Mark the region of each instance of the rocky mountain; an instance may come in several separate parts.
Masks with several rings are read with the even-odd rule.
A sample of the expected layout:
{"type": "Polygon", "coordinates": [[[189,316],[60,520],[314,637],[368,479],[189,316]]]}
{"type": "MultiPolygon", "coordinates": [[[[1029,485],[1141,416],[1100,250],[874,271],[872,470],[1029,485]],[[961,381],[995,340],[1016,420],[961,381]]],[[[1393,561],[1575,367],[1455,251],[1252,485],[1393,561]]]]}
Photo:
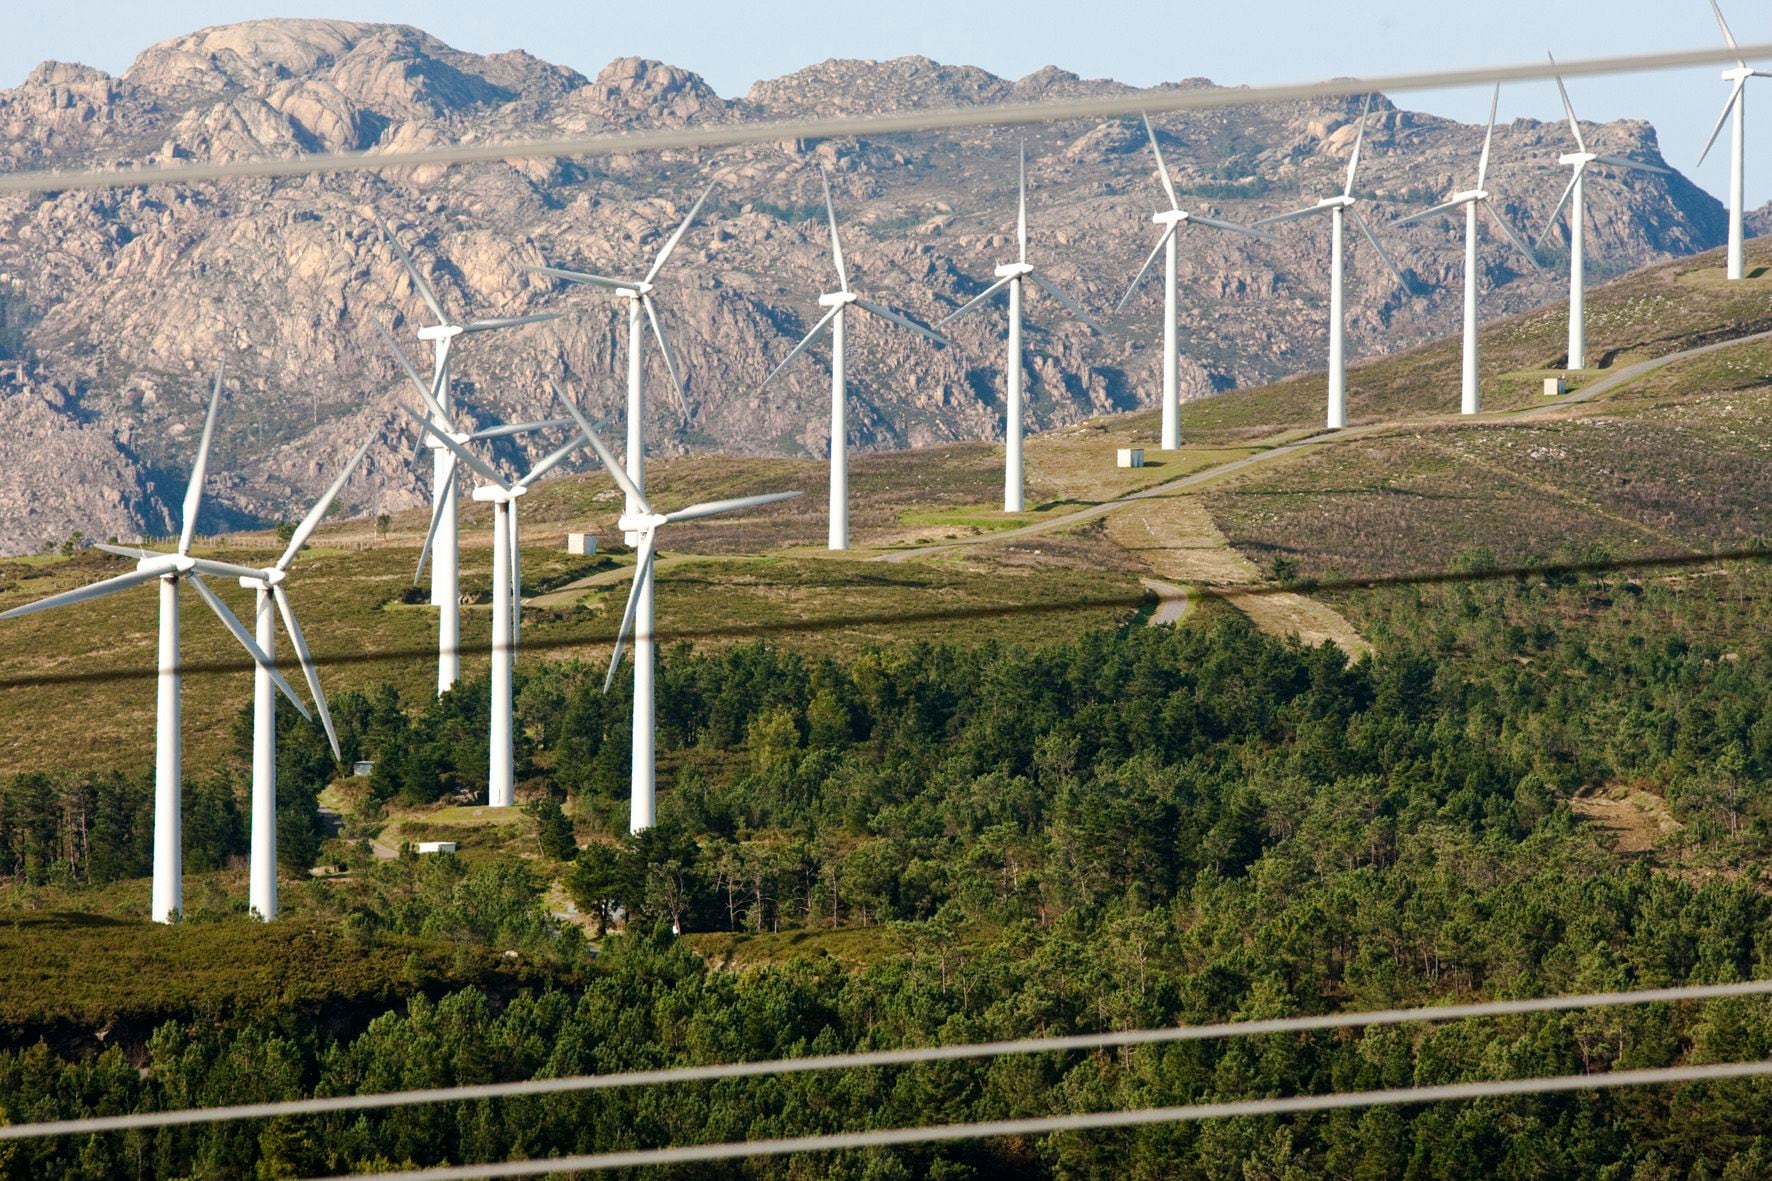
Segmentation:
{"type": "MultiPolygon", "coordinates": [[[[616,275],[639,274],[709,178],[720,183],[662,279],[658,300],[687,378],[687,418],[652,361],[648,427],[659,448],[822,455],[828,446],[828,384],[821,358],[809,357],[763,394],[757,386],[820,312],[814,297],[832,283],[818,169],[830,169],[855,289],[933,323],[978,291],[1013,253],[1015,154],[1025,134],[1035,259],[1083,305],[1106,316],[1156,239],[1150,217],[1163,199],[1136,119],[669,153],[0,198],[0,441],[0,552],[33,549],[76,528],[94,536],[164,530],[178,504],[212,370],[224,360],[231,372],[205,526],[294,517],[366,431],[381,438],[345,499],[358,512],[412,506],[424,495],[410,435],[391,416],[404,391],[372,325],[381,321],[408,343],[427,315],[372,218],[387,217],[456,314],[567,313],[554,323],[467,340],[457,352],[458,399],[478,421],[539,411],[549,377],[569,381],[602,420],[620,423],[624,332],[612,300],[529,276],[523,267],[546,262],[616,275]]],[[[116,78],[85,66],[48,61],[0,99],[0,169],[151,160],[208,160],[580,134],[602,130],[1012,101],[1128,90],[1050,68],[1016,81],[923,59],[827,61],[727,99],[680,67],[623,57],[591,78],[525,53],[464,54],[411,27],[302,19],[218,26],[150,47],[116,78]]],[[[1471,181],[1482,131],[1377,100],[1359,180],[1367,216],[1410,280],[1401,289],[1364,241],[1352,244],[1349,327],[1354,356],[1384,352],[1456,329],[1462,257],[1454,223],[1391,224],[1471,181]]],[[[1183,241],[1185,381],[1194,397],[1321,365],[1326,342],[1326,229],[1308,222],[1282,227],[1274,245],[1194,229],[1183,241]]],[[[1218,216],[1247,221],[1340,191],[1357,100],[1230,109],[1155,120],[1186,204],[1218,216]]],[[[1001,435],[1002,314],[961,320],[948,350],[864,317],[851,334],[852,446],[886,448],[1001,435]]],[[[1152,281],[1097,334],[1037,294],[1029,301],[1030,412],[1042,427],[1151,402],[1157,389],[1159,283],[1152,281]]],[[[1722,208],[1681,176],[1604,172],[1588,193],[1590,265],[1603,274],[1721,243],[1722,208]]],[[[1564,183],[1565,128],[1523,119],[1498,129],[1490,185],[1514,226],[1537,241],[1564,183]]],[[[1486,312],[1516,311],[1560,297],[1561,225],[1542,240],[1543,276],[1497,241],[1483,253],[1486,312]]],[[[1661,159],[1651,126],[1626,120],[1592,128],[1595,149],[1661,159]]]]}

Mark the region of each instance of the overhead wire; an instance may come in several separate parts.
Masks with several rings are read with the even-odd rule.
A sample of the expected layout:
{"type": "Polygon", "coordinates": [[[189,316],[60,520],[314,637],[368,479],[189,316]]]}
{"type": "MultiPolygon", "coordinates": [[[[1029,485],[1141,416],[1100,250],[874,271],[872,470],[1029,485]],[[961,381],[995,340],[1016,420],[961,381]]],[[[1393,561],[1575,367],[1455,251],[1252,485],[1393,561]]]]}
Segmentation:
{"type": "Polygon", "coordinates": [[[838,1070],[875,1068],[1015,1055],[1068,1052],[1417,1023],[1426,1023],[1646,1004],[1665,1004],[1772,995],[1772,980],[1750,981],[1363,1011],[921,1047],[524,1080],[154,1112],[142,1112],[0,1126],[0,1142],[253,1119],[300,1117],[338,1112],[620,1089],[838,1070]]]}
{"type": "Polygon", "coordinates": [[[205,163],[24,171],[0,176],[0,192],[42,192],[401,169],[425,166],[723,148],[762,143],[888,135],[988,126],[1009,126],[1150,114],[1165,114],[1474,85],[1649,71],[1732,63],[1740,59],[1772,56],[1772,42],[1733,48],[1701,48],[1542,62],[1341,78],[1314,82],[1175,90],[1128,90],[1110,95],[802,119],[721,123],[544,139],[459,143],[405,151],[368,150],[205,163]]]}

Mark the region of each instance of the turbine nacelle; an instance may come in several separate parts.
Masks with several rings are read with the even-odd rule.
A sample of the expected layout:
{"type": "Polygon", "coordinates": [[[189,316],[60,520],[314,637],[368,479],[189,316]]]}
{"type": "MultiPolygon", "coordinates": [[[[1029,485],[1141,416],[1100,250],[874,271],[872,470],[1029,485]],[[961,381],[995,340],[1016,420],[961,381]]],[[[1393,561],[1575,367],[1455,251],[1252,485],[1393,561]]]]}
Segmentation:
{"type": "Polygon", "coordinates": [[[464,326],[457,324],[442,323],[434,325],[421,327],[416,334],[419,340],[433,342],[451,340],[456,337],[462,335],[466,330],[464,326]]]}
{"type": "Polygon", "coordinates": [[[1563,165],[1580,167],[1602,159],[1599,155],[1588,152],[1576,152],[1559,155],[1558,163],[1563,165]]]}
{"type": "Polygon", "coordinates": [[[835,308],[856,303],[860,297],[854,293],[849,291],[840,291],[821,294],[818,298],[817,302],[820,307],[835,308]]]}
{"type": "Polygon", "coordinates": [[[471,495],[474,502],[511,504],[529,490],[525,484],[515,484],[507,488],[496,485],[483,485],[475,486],[471,495]]]}
{"type": "Polygon", "coordinates": [[[1024,277],[1033,274],[1034,270],[1033,265],[1021,262],[997,266],[994,270],[994,276],[999,279],[1007,279],[1024,277]]]}
{"type": "Polygon", "coordinates": [[[1722,80],[1732,83],[1739,83],[1750,77],[1759,76],[1767,76],[1763,73],[1743,64],[1722,72],[1720,76],[1722,80]]]}
{"type": "Polygon", "coordinates": [[[668,520],[666,515],[653,512],[640,512],[622,515],[617,522],[618,529],[625,533],[644,535],[653,533],[668,520]]]}
{"type": "Polygon", "coordinates": [[[1490,193],[1483,189],[1474,189],[1455,193],[1448,199],[1447,204],[1461,205],[1473,202],[1480,202],[1490,200],[1490,193]]]}
{"type": "Polygon", "coordinates": [[[1344,194],[1320,199],[1317,203],[1316,208],[1326,210],[1337,208],[1350,208],[1357,203],[1357,198],[1344,194]]]}
{"type": "Polygon", "coordinates": [[[1191,217],[1189,212],[1179,209],[1172,209],[1158,212],[1152,215],[1153,223],[1167,227],[1173,227],[1188,222],[1191,217]]]}
{"type": "Polygon", "coordinates": [[[266,568],[259,577],[253,577],[241,576],[238,581],[241,588],[257,590],[270,590],[286,581],[287,577],[286,571],[274,568],[266,568]]]}

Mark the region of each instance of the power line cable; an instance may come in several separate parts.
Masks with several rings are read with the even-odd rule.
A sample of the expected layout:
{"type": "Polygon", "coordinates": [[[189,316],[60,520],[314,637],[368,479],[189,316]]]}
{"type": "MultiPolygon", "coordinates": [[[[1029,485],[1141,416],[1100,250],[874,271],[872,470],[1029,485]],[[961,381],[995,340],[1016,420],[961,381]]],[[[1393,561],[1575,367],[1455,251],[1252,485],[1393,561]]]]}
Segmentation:
{"type": "MultiPolygon", "coordinates": [[[[1242,586],[1194,585],[1193,597],[1234,600],[1286,594],[1373,590],[1382,588],[1561,578],[1589,574],[1688,567],[1730,562],[1764,562],[1772,558],[1772,548],[1751,547],[1705,553],[1657,554],[1582,562],[1529,564],[1384,575],[1361,575],[1242,586]]],[[[1109,594],[1018,603],[919,609],[887,615],[856,612],[815,619],[722,625],[662,627],[654,630],[660,644],[812,634],[883,624],[957,623],[998,617],[1027,617],[1093,610],[1134,610],[1165,597],[1141,590],[1136,594],[1109,594]]],[[[41,686],[155,679],[159,674],[154,666],[122,669],[70,670],[0,678],[0,692],[41,686]]],[[[440,650],[433,644],[366,651],[312,653],[317,667],[341,667],[435,658],[440,650]]],[[[610,645],[613,636],[525,637],[524,651],[553,651],[610,645]]],[[[257,667],[248,659],[230,658],[177,664],[180,675],[245,672],[257,667]]],[[[457,645],[456,654],[482,657],[492,650],[489,642],[457,645]]],[[[301,666],[293,658],[275,661],[277,668],[294,671],[301,666]]]]}
{"type": "Polygon", "coordinates": [[[1062,121],[1184,112],[1420,90],[1695,67],[1772,56],[1772,42],[1731,48],[1705,48],[1568,60],[1336,79],[1329,81],[1191,90],[1133,90],[1108,96],[898,112],[889,114],[721,124],[537,140],[465,143],[401,152],[362,151],[194,164],[29,171],[0,176],[0,192],[42,192],[411,168],[418,166],[724,148],[758,143],[874,136],[986,126],[1013,126],[1062,121]]]}
{"type": "Polygon", "coordinates": [[[1578,1009],[1772,995],[1772,980],[1752,981],[1368,1011],[937,1046],[540,1079],[143,1113],[0,1126],[0,1141],[269,1118],[283,1118],[339,1112],[745,1078],[1042,1053],[1054,1053],[1278,1034],[1566,1011],[1578,1009]]]}
{"type": "Polygon", "coordinates": [[[1765,1077],[1772,1074],[1772,1060],[1465,1083],[1052,1116],[614,1152],[555,1158],[337,1176],[315,1181],[465,1181],[472,1178],[508,1178],[585,1171],[738,1160],[757,1157],[900,1146],[967,1139],[1038,1136],[1057,1132],[1123,1128],[1239,1117],[1285,1115],[1392,1105],[1404,1105],[1765,1077]]]}

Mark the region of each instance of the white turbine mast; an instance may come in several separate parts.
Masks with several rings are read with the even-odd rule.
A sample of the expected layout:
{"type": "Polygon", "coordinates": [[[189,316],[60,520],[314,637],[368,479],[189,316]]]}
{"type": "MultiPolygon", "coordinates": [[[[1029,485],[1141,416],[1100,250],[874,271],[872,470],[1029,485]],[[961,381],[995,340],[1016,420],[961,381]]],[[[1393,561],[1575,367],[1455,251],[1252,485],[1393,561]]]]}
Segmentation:
{"type": "MultiPolygon", "coordinates": [[[[547,455],[518,480],[510,481],[464,446],[470,438],[494,437],[497,432],[485,432],[478,436],[462,436],[436,424],[443,410],[420,384],[429,418],[402,404],[402,409],[441,446],[486,481],[473,491],[474,501],[492,504],[494,516],[490,682],[490,712],[488,806],[509,807],[514,805],[513,663],[515,658],[516,620],[521,608],[517,515],[518,502],[533,483],[564,460],[585,441],[576,434],[567,443],[547,455]]],[[[525,428],[573,424],[571,419],[544,424],[520,424],[525,428]]]]}
{"type": "Polygon", "coordinates": [[[180,681],[180,584],[187,579],[239,643],[306,719],[311,717],[265,651],[200,576],[260,578],[262,570],[190,556],[223,383],[223,373],[218,369],[199,447],[183,505],[181,534],[173,554],[102,544],[94,548],[137,560],[136,570],[0,613],[0,619],[8,619],[102,597],[152,581],[159,581],[159,614],[154,832],[151,918],[158,923],[175,922],[182,909],[182,751],[180,681]]]}
{"type": "Polygon", "coordinates": [[[1145,278],[1160,253],[1165,259],[1161,423],[1161,448],[1169,452],[1181,448],[1179,380],[1177,242],[1181,226],[1191,223],[1241,234],[1271,242],[1277,239],[1252,227],[1183,210],[1171,175],[1166,165],[1148,115],[1141,115],[1158,168],[1158,176],[1171,208],[1153,214],[1152,221],[1164,228],[1159,240],[1114,310],[1116,315],[1124,308],[1145,278]]]}
{"type": "MultiPolygon", "coordinates": [[[[432,559],[431,603],[439,609],[438,695],[448,691],[460,675],[459,641],[460,637],[458,516],[454,455],[433,442],[433,492],[434,508],[431,534],[419,560],[420,575],[428,555],[432,559]]],[[[377,217],[377,224],[405,268],[414,286],[437,323],[418,329],[418,339],[432,343],[434,375],[438,404],[447,410],[453,408],[450,377],[450,358],[453,341],[460,335],[533,324],[559,318],[556,312],[464,322],[453,321],[445,312],[436,293],[386,222],[377,217]]]]}
{"type": "Polygon", "coordinates": [[[1025,140],[1021,146],[1018,169],[1019,200],[1017,222],[1018,262],[995,267],[995,282],[935,326],[942,329],[1006,289],[1009,295],[1009,311],[1006,368],[1006,431],[1004,512],[1018,513],[1024,510],[1023,447],[1024,424],[1022,331],[1023,283],[1030,280],[1093,330],[1100,327],[1073,300],[1028,262],[1028,232],[1025,140]]]}
{"type": "MultiPolygon", "coordinates": [[[[342,757],[316,666],[284,587],[288,569],[369,449],[376,436],[371,434],[341,469],[330,486],[298,525],[280,559],[254,577],[240,577],[241,586],[255,591],[256,644],[274,659],[276,644],[275,614],[279,612],[304,673],[310,695],[319,714],[335,763],[342,757]]],[[[275,919],[278,909],[277,867],[277,748],[273,670],[263,664],[255,666],[252,782],[250,808],[249,911],[266,922],[275,919]]]]}
{"type": "MultiPolygon", "coordinates": [[[[1727,278],[1732,281],[1744,278],[1744,223],[1745,201],[1744,191],[1745,155],[1745,84],[1749,77],[1772,77],[1772,73],[1754,70],[1738,57],[1736,66],[1722,73],[1721,78],[1732,85],[1731,93],[1698,160],[1700,167],[1717,141],[1725,122],[1733,118],[1729,203],[1729,233],[1727,259],[1727,278]]],[[[1731,50],[1739,47],[1716,0],[1710,0],[1710,5],[1725,42],[1731,50]]]]}
{"type": "Polygon", "coordinates": [[[666,514],[658,514],[617,462],[576,405],[555,386],[555,395],[566,407],[605,468],[636,509],[623,515],[618,527],[639,538],[633,582],[616,640],[604,688],[606,694],[612,685],[625,642],[631,633],[634,647],[634,691],[632,721],[630,831],[637,833],[653,826],[656,818],[656,778],[655,689],[656,643],[650,615],[641,615],[639,603],[651,604],[657,531],[661,526],[768,505],[799,496],[797,491],[705,502],[666,514]]]}
{"type": "Polygon", "coordinates": [[[845,551],[849,546],[846,399],[846,373],[845,334],[847,310],[851,305],[927,338],[941,347],[948,343],[946,338],[881,305],[860,297],[851,291],[835,217],[828,172],[821,169],[834,266],[839,282],[838,291],[821,294],[817,302],[828,311],[764,380],[760,388],[767,388],[828,326],[831,332],[831,404],[830,476],[828,549],[845,551]]]}
{"type": "MultiPolygon", "coordinates": [[[[1556,79],[1559,93],[1578,151],[1560,155],[1558,163],[1573,167],[1573,176],[1544,228],[1547,235],[1567,205],[1570,243],[1570,304],[1566,369],[1570,371],[1586,369],[1584,232],[1585,226],[1584,197],[1584,177],[1589,165],[1597,163],[1620,168],[1667,174],[1669,170],[1621,156],[1597,154],[1589,152],[1560,74],[1556,79]]],[[[1554,58],[1547,54],[1554,66],[1554,58]]]]}
{"type": "Polygon", "coordinates": [[[1340,194],[1323,198],[1314,206],[1258,220],[1253,224],[1257,227],[1306,217],[1325,212],[1331,215],[1331,273],[1327,408],[1326,423],[1330,430],[1346,427],[1345,337],[1343,277],[1345,218],[1350,215],[1401,287],[1407,290],[1406,280],[1357,209],[1353,190],[1372,98],[1369,94],[1365,100],[1343,190],[1340,194]]]}
{"type": "Polygon", "coordinates": [[[1490,113],[1473,189],[1455,193],[1444,202],[1430,209],[1399,219],[1396,225],[1401,226],[1462,208],[1465,220],[1465,269],[1461,398],[1461,413],[1469,415],[1480,412],[1477,264],[1478,207],[1488,213],[1494,225],[1537,272],[1542,270],[1531,251],[1492,204],[1492,194],[1485,189],[1485,180],[1490,158],[1500,87],[1498,83],[1493,92],[1490,113]]]}

